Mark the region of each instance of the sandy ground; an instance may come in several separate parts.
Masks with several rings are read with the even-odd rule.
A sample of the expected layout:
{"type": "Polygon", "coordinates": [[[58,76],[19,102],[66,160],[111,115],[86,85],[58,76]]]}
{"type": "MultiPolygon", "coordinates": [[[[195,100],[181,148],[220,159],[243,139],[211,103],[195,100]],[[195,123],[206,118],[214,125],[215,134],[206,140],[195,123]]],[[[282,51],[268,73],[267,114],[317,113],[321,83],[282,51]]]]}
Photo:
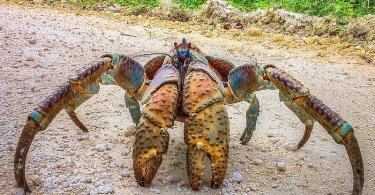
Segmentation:
{"type": "MultiPolygon", "coordinates": [[[[45,97],[50,94],[71,75],[82,70],[104,53],[124,53],[130,55],[153,52],[164,52],[169,50],[173,42],[185,37],[197,45],[208,54],[227,59],[239,65],[251,61],[254,57],[260,62],[272,63],[288,71],[308,87],[316,95],[353,125],[362,151],[365,169],[365,183],[363,194],[375,194],[375,171],[374,156],[375,136],[373,132],[375,125],[375,66],[366,62],[354,54],[336,51],[334,46],[325,46],[329,53],[323,57],[319,57],[321,47],[301,44],[291,45],[281,41],[275,42],[266,36],[255,37],[240,41],[226,37],[206,37],[194,32],[187,34],[182,33],[179,29],[163,28],[161,24],[154,26],[131,20],[114,20],[98,15],[46,9],[21,7],[2,3],[0,7],[0,103],[0,194],[11,194],[15,192],[15,182],[13,172],[13,159],[16,145],[28,113],[45,97]]],[[[27,177],[34,194],[94,194],[107,187],[116,194],[312,194],[350,194],[352,187],[352,175],[349,160],[343,146],[337,145],[320,125],[316,125],[309,141],[301,150],[294,152],[285,149],[285,145],[296,143],[302,135],[303,126],[293,114],[278,99],[277,91],[263,91],[258,93],[261,105],[261,110],[256,131],[248,145],[239,145],[239,138],[245,126],[246,103],[241,103],[228,107],[231,120],[231,133],[230,156],[227,177],[222,188],[212,190],[209,186],[209,176],[205,177],[201,192],[195,192],[188,186],[185,163],[185,145],[183,141],[183,124],[177,122],[174,128],[170,129],[171,140],[169,150],[150,188],[142,188],[137,185],[131,170],[132,164],[131,156],[133,137],[125,136],[133,124],[128,111],[124,106],[123,92],[114,86],[102,86],[100,94],[89,100],[76,111],[90,130],[87,134],[82,133],[70,120],[65,112],[61,112],[44,132],[39,133],[33,143],[29,153],[27,165],[27,177]],[[241,183],[234,182],[231,175],[236,171],[240,172],[244,179],[241,183]],[[279,160],[286,163],[286,171],[278,171],[275,165],[279,160]],[[96,144],[107,143],[108,149],[102,152],[95,150],[96,144]]],[[[136,59],[144,64],[150,57],[143,57],[136,59]]]]}

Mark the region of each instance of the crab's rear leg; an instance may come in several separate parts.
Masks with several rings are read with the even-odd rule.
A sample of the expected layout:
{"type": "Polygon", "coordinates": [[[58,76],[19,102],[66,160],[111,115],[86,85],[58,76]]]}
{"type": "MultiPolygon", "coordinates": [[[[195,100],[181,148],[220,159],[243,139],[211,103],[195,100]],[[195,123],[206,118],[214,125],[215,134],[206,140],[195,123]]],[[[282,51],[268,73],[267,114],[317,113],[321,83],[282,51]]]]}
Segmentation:
{"type": "Polygon", "coordinates": [[[142,186],[148,186],[153,179],[162,161],[162,155],[166,153],[168,148],[169,136],[167,128],[172,127],[176,116],[178,103],[179,91],[178,87],[179,85],[179,79],[178,70],[172,65],[163,65],[155,75],[153,80],[145,93],[142,103],[147,103],[143,110],[141,118],[136,130],[135,140],[133,152],[133,165],[135,177],[138,184],[142,186]]]}
{"type": "MultiPolygon", "coordinates": [[[[227,162],[229,146],[228,147],[229,137],[229,121],[227,112],[224,103],[222,94],[217,83],[205,72],[201,70],[197,71],[193,70],[186,78],[183,93],[183,104],[184,112],[190,114],[186,121],[184,131],[185,137],[185,141],[187,145],[187,162],[189,181],[191,186],[194,190],[198,190],[201,186],[204,167],[204,159],[207,155],[211,161],[211,168],[212,174],[211,187],[219,187],[225,178],[227,167],[227,162]]],[[[199,65],[194,66],[199,67],[199,65]]]]}
{"type": "Polygon", "coordinates": [[[262,66],[255,64],[239,66],[231,71],[229,77],[229,85],[234,94],[240,99],[242,99],[248,95],[258,90],[273,88],[274,86],[281,91],[281,98],[292,111],[296,113],[301,120],[308,128],[306,129],[305,138],[302,139],[302,144],[305,142],[309,135],[309,131],[311,131],[314,120],[320,123],[325,130],[330,134],[336,143],[344,145],[351,163],[353,175],[353,189],[352,194],[361,194],[364,181],[364,171],[362,158],[359,146],[355,137],[353,128],[335,112],[333,111],[320,100],[310,94],[309,90],[298,81],[284,71],[272,65],[262,66]]]}
{"type": "Polygon", "coordinates": [[[26,124],[19,139],[14,160],[14,170],[16,182],[19,187],[23,187],[27,191],[31,191],[25,179],[25,165],[28,151],[35,136],[38,132],[45,130],[55,117],[62,109],[66,109],[69,115],[73,120],[81,129],[86,130],[84,126],[79,120],[74,111],[75,109],[99,90],[98,84],[101,80],[102,76],[109,72],[114,71],[112,75],[117,85],[121,87],[131,94],[135,95],[144,85],[144,71],[143,67],[132,59],[122,55],[106,55],[102,57],[109,57],[85,70],[74,79],[70,79],[68,83],[60,88],[48,98],[39,104],[37,108],[29,114],[26,124]]]}

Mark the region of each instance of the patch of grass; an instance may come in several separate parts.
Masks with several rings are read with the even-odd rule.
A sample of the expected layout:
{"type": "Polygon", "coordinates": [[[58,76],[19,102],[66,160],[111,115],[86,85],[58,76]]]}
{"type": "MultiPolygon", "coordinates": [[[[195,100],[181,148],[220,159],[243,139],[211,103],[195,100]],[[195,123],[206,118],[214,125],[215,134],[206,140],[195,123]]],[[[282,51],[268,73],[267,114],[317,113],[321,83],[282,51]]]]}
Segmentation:
{"type": "Polygon", "coordinates": [[[234,0],[228,0],[234,7],[247,10],[255,10],[259,8],[265,9],[263,8],[281,7],[286,9],[286,10],[298,13],[303,13],[311,15],[321,16],[332,15],[339,18],[354,17],[362,16],[368,14],[375,14],[375,0],[297,0],[234,0]]]}
{"type": "Polygon", "coordinates": [[[202,7],[202,5],[208,0],[173,0],[173,3],[176,3],[179,7],[183,9],[187,9],[196,10],[202,7]]]}

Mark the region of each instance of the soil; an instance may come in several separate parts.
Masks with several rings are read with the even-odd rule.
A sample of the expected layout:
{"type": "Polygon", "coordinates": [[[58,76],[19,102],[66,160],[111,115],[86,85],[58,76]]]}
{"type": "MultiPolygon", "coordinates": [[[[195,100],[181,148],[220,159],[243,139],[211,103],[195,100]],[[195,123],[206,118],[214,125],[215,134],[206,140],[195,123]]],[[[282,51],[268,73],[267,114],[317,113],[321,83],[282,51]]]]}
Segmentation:
{"type": "MultiPolygon", "coordinates": [[[[17,142],[28,114],[42,100],[67,81],[69,77],[86,68],[104,53],[122,53],[132,56],[144,53],[169,51],[173,43],[185,37],[210,55],[227,59],[238,65],[256,60],[261,63],[271,63],[284,69],[303,83],[318,97],[353,125],[362,152],[365,169],[365,182],[363,194],[375,194],[375,167],[374,156],[375,136],[373,132],[375,125],[375,69],[373,48],[371,44],[351,44],[336,38],[311,37],[277,34],[254,28],[243,31],[236,29],[224,30],[191,22],[165,21],[143,16],[124,16],[120,14],[79,10],[72,8],[52,8],[41,6],[18,5],[0,0],[0,79],[0,113],[0,194],[18,194],[13,173],[13,159],[17,142]]],[[[117,86],[102,86],[99,94],[95,96],[78,108],[77,113],[89,129],[90,133],[83,133],[74,125],[65,112],[61,112],[46,130],[37,135],[30,149],[26,170],[26,176],[34,194],[96,194],[102,192],[121,194],[330,194],[350,194],[352,187],[352,174],[349,160],[343,146],[337,145],[320,125],[315,126],[311,138],[303,148],[295,152],[287,150],[285,146],[297,143],[303,134],[303,125],[278,99],[278,91],[262,91],[257,93],[261,106],[261,111],[252,140],[246,145],[241,145],[239,139],[245,126],[246,102],[228,106],[231,124],[231,139],[227,177],[221,189],[209,188],[209,171],[207,170],[201,191],[195,192],[188,186],[185,162],[185,145],[183,141],[183,124],[177,122],[169,131],[171,137],[169,149],[159,170],[150,187],[144,188],[137,185],[133,176],[131,155],[133,139],[131,133],[134,129],[129,112],[124,105],[123,92],[117,86]],[[233,172],[238,172],[244,178],[240,183],[238,174],[233,172]],[[96,148],[104,146],[104,150],[96,148]]],[[[138,62],[144,63],[151,57],[137,57],[138,62]]]]}

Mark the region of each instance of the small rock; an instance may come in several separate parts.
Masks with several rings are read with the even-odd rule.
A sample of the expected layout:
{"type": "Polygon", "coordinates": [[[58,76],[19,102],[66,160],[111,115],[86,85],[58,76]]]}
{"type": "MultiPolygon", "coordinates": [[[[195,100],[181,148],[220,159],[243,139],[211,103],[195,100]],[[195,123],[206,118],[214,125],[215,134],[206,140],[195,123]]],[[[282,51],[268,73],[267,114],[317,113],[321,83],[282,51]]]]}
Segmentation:
{"type": "Polygon", "coordinates": [[[73,159],[71,157],[68,161],[68,166],[70,167],[74,167],[75,165],[75,163],[73,159]]]}
{"type": "Polygon", "coordinates": [[[246,34],[253,36],[262,36],[262,29],[256,28],[250,28],[246,30],[246,34]]]}
{"type": "Polygon", "coordinates": [[[233,28],[238,29],[243,29],[243,24],[239,22],[238,22],[234,24],[233,23],[233,28]]]}
{"type": "Polygon", "coordinates": [[[286,38],[284,36],[280,34],[277,34],[273,36],[273,41],[278,42],[282,41],[286,38]]]}
{"type": "Polygon", "coordinates": [[[228,23],[225,23],[223,26],[223,27],[225,30],[229,30],[231,27],[232,26],[228,23]]]}
{"type": "Polygon", "coordinates": [[[264,161],[261,159],[255,159],[253,163],[253,164],[258,165],[263,164],[264,161]]]}
{"type": "Polygon", "coordinates": [[[87,140],[89,139],[89,135],[79,135],[77,138],[78,141],[87,140]]]}
{"type": "Polygon", "coordinates": [[[22,188],[14,188],[11,192],[12,195],[24,195],[25,193],[24,189],[22,188]]]}
{"type": "Polygon", "coordinates": [[[28,41],[30,42],[28,43],[32,44],[36,44],[37,40],[35,39],[33,39],[28,41]]]}
{"type": "Polygon", "coordinates": [[[34,59],[30,57],[26,58],[26,61],[34,61],[34,59]]]}
{"type": "Polygon", "coordinates": [[[273,188],[277,188],[278,186],[278,184],[276,183],[272,183],[271,186],[273,188]]]}
{"type": "Polygon", "coordinates": [[[323,57],[327,55],[327,52],[324,50],[318,50],[318,52],[317,56],[323,57]]]}
{"type": "Polygon", "coordinates": [[[266,135],[269,137],[274,137],[274,134],[272,133],[267,133],[266,135]]]}
{"type": "Polygon", "coordinates": [[[324,38],[322,38],[318,40],[318,43],[321,45],[328,45],[328,40],[324,38]]]}
{"type": "Polygon", "coordinates": [[[11,145],[9,145],[5,148],[9,151],[13,151],[14,149],[15,148],[11,145]]]}
{"type": "Polygon", "coordinates": [[[92,183],[92,179],[87,177],[85,177],[81,179],[81,182],[87,184],[92,183]]]}
{"type": "Polygon", "coordinates": [[[273,144],[275,144],[281,140],[277,139],[272,139],[271,142],[273,144]]]}
{"type": "Polygon", "coordinates": [[[252,191],[258,191],[258,187],[256,183],[250,183],[250,185],[249,186],[252,191]]]}
{"type": "Polygon", "coordinates": [[[123,169],[121,172],[121,176],[124,177],[129,177],[131,175],[131,171],[128,169],[123,169]]]}
{"type": "Polygon", "coordinates": [[[238,182],[242,182],[244,178],[243,177],[241,173],[239,172],[233,172],[232,176],[234,181],[238,182]]]}
{"type": "Polygon", "coordinates": [[[108,150],[108,145],[105,143],[99,143],[98,145],[97,143],[95,149],[100,152],[104,152],[104,151],[108,150]]]}
{"type": "Polygon", "coordinates": [[[278,161],[276,164],[277,169],[280,171],[285,171],[286,169],[286,163],[283,161],[278,161]]]}
{"type": "Polygon", "coordinates": [[[97,193],[101,194],[105,194],[114,193],[114,185],[112,184],[107,184],[105,185],[99,186],[96,190],[97,193]]]}
{"type": "Polygon", "coordinates": [[[340,37],[336,36],[337,37],[332,38],[331,42],[334,44],[340,44],[341,42],[341,41],[340,37]]]}
{"type": "Polygon", "coordinates": [[[42,184],[42,179],[38,176],[36,176],[31,179],[33,180],[31,180],[33,185],[36,186],[41,186],[42,184]]]}
{"type": "Polygon", "coordinates": [[[289,145],[285,145],[285,149],[291,151],[295,151],[297,148],[297,146],[293,144],[287,144],[289,145]]]}
{"type": "Polygon", "coordinates": [[[315,40],[315,38],[313,37],[308,37],[304,40],[306,44],[310,45],[314,44],[315,40]]]}
{"type": "Polygon", "coordinates": [[[306,166],[309,168],[315,168],[314,164],[310,163],[306,166]]]}
{"type": "Polygon", "coordinates": [[[150,191],[156,193],[154,194],[159,194],[162,192],[157,188],[151,188],[150,191]]]}
{"type": "Polygon", "coordinates": [[[25,92],[21,89],[17,89],[16,92],[18,94],[23,94],[25,92]]]}

